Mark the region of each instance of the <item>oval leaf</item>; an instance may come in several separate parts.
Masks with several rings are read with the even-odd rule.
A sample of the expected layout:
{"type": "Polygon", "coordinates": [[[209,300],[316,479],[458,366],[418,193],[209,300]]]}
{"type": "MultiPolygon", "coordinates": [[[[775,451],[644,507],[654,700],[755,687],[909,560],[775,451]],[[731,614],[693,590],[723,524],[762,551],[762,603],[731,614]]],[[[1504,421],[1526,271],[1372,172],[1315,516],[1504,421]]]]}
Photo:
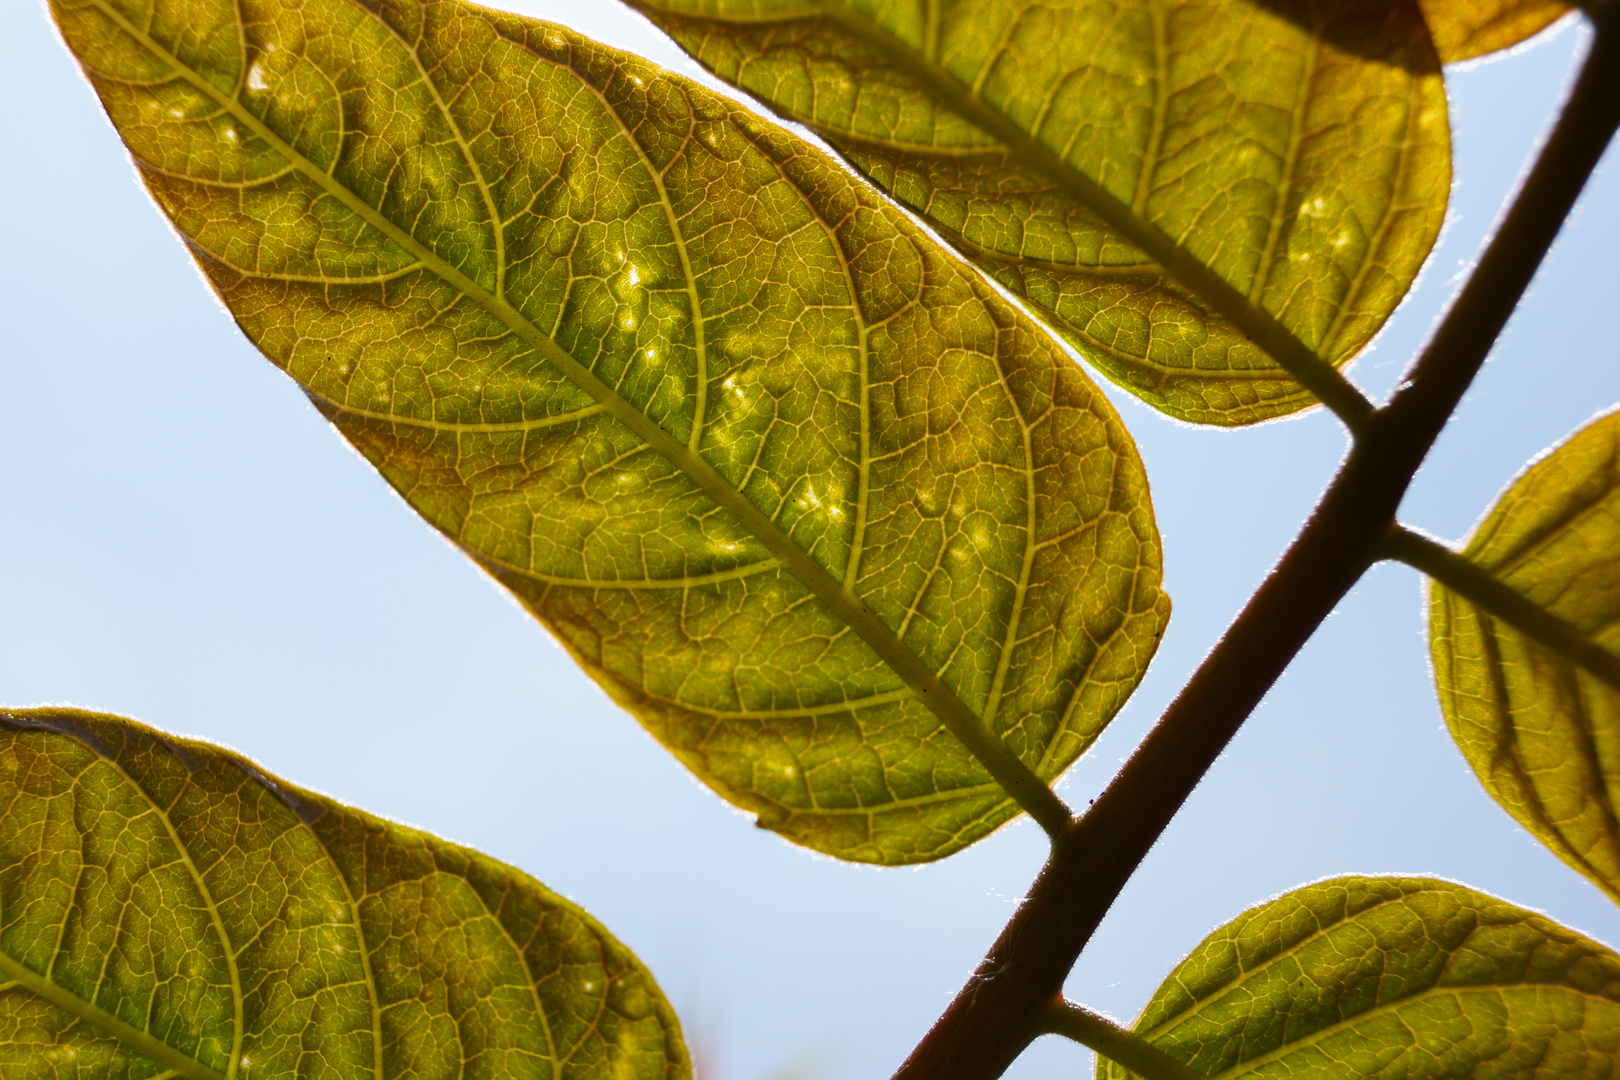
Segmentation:
{"type": "MultiPolygon", "coordinates": [[[[1133,1030],[1204,1076],[1226,1079],[1247,1075],[1420,1080],[1603,1080],[1620,1048],[1620,955],[1545,918],[1459,885],[1432,879],[1346,877],[1301,888],[1250,911],[1210,935],[1164,981],[1133,1030]]],[[[1098,1080],[1125,1080],[1126,1069],[1099,1056],[1098,1080]]]]}
{"type": "Polygon", "coordinates": [[[1016,294],[1110,378],[1171,415],[1202,424],[1244,425],[1296,411],[1315,402],[1251,338],[1342,365],[1365,345],[1410,288],[1442,224],[1449,187],[1449,145],[1444,88],[1422,17],[1412,0],[1070,0],[1058,3],[847,4],[814,0],[635,0],[638,6],[711,71],[821,134],[865,174],[917,211],[990,276],[1016,294]],[[1221,296],[1178,259],[1227,286],[1221,296]]]}
{"type": "MultiPolygon", "coordinates": [[[[1449,590],[1433,584],[1430,603],[1430,642],[1440,702],[1452,735],[1492,796],[1541,841],[1620,903],[1620,693],[1449,590]]],[[[1595,421],[1517,478],[1477,530],[1463,554],[1502,582],[1615,652],[1620,650],[1620,413],[1595,421]]]]}
{"type": "Polygon", "coordinates": [[[646,969],[596,921],[519,870],[480,854],[304,791],[215,746],[163,735],[129,720],[65,709],[0,712],[0,1073],[9,1078],[314,1077],[532,1076],[564,1080],[690,1077],[691,1071],[674,1013],[646,969]]]}
{"type": "Polygon", "coordinates": [[[1423,11],[1432,32],[1438,53],[1444,63],[1453,63],[1474,58],[1518,44],[1537,34],[1573,9],[1559,0],[1421,0],[1423,11]]]}
{"type": "Polygon", "coordinates": [[[249,337],[291,376],[413,506],[511,588],[592,675],[712,788],[794,841],[843,858],[896,864],[940,857],[974,841],[1018,812],[994,777],[998,752],[1041,789],[1091,742],[1139,681],[1168,616],[1156,530],[1136,449],[1106,400],[1042,330],[828,156],[710,90],[562,29],[456,2],[364,4],[355,1],[61,0],[53,9],[150,188],[249,337]]]}

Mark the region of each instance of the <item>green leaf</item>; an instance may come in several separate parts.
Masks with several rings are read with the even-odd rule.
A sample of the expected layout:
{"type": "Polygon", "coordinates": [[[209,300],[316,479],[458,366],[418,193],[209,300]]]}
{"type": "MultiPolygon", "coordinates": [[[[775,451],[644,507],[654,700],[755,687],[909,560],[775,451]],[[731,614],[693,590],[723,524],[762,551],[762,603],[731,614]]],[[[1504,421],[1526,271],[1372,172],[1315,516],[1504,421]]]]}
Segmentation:
{"type": "Polygon", "coordinates": [[[843,858],[899,864],[944,856],[1015,816],[1005,783],[1053,829],[1068,815],[1046,787],[1100,732],[1140,679],[1168,617],[1157,536],[1139,457],[1109,404],[1046,333],[826,154],[708,89],[558,28],[457,2],[59,0],[52,9],[153,193],[248,336],[290,375],[416,509],[514,591],[598,682],[711,787],[793,841],[843,858]]]}
{"type": "Polygon", "coordinates": [[[1173,416],[1201,423],[1243,425],[1294,412],[1315,402],[1277,363],[1342,365],[1367,343],[1413,283],[1442,223],[1449,186],[1449,138],[1442,78],[1421,15],[1412,0],[1087,0],[1034,4],[1005,0],[933,4],[775,0],[634,0],[705,67],[819,133],[863,172],[921,214],[990,276],[1021,298],[1110,378],[1173,416]]]}
{"type": "MultiPolygon", "coordinates": [[[[1441,705],[1453,737],[1491,795],[1560,857],[1620,902],[1620,692],[1437,583],[1430,588],[1430,644],[1441,705]]],[[[1473,535],[1463,554],[1501,582],[1612,651],[1620,651],[1620,414],[1610,414],[1589,425],[1517,478],[1473,535]]]]}
{"type": "Polygon", "coordinates": [[[1513,46],[1533,36],[1570,12],[1573,8],[1559,0],[1420,0],[1442,61],[1449,64],[1474,58],[1513,46]]]}
{"type": "MultiPolygon", "coordinates": [[[[1620,955],[1543,917],[1456,884],[1432,879],[1344,877],[1297,889],[1250,911],[1212,933],[1164,981],[1133,1029],[1160,1049],[1213,1080],[1249,1075],[1420,1080],[1607,1080],[1620,1047],[1620,955]]],[[[1126,1069],[1099,1056],[1098,1080],[1125,1080],[1126,1069]]]]}
{"type": "Polygon", "coordinates": [[[210,1080],[529,1076],[565,1080],[688,1077],[692,1074],[675,1015],[645,968],[595,920],[520,871],[481,854],[298,789],[221,748],[161,734],[129,720],[67,709],[0,712],[0,1073],[11,1080],[183,1077],[210,1080]]]}

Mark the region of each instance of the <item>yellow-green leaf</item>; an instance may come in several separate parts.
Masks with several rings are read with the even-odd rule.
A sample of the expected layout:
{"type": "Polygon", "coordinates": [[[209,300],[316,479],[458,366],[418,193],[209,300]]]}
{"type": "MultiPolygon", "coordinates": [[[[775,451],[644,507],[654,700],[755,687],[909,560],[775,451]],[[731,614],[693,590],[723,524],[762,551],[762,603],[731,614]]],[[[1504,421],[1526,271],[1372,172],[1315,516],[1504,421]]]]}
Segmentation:
{"type": "MultiPolygon", "coordinates": [[[[1548,919],[1459,885],[1434,879],[1345,877],[1310,885],[1259,906],[1212,933],[1169,975],[1133,1028],[1155,1046],[1213,1080],[1246,1076],[1322,1078],[1326,1080],[1609,1080],[1620,1043],[1620,955],[1548,919]]],[[[1127,1070],[1099,1056],[1098,1080],[1125,1080],[1127,1070]]]]}
{"type": "Polygon", "coordinates": [[[1535,35],[1573,9],[1561,0],[1421,0],[1423,11],[1433,35],[1437,51],[1443,62],[1452,63],[1470,59],[1513,46],[1535,35]]]}
{"type": "Polygon", "coordinates": [[[986,273],[1018,295],[1109,377],[1173,416],[1202,423],[1242,425],[1297,411],[1314,401],[1273,359],[1282,350],[1342,365],[1365,345],[1410,288],[1442,224],[1449,186],[1449,137],[1440,69],[1415,0],[1077,0],[1035,4],[1006,0],[887,3],[828,0],[634,0],[709,70],[821,134],[863,172],[925,217],[986,273]]]}
{"type": "Polygon", "coordinates": [[[161,734],[129,720],[67,709],[0,712],[0,1074],[11,1080],[369,1078],[525,1076],[555,1080],[630,1080],[690,1077],[691,1071],[674,1013],[644,966],[596,921],[522,872],[475,852],[304,791],[217,747],[161,734]]]}
{"type": "MultiPolygon", "coordinates": [[[[1554,852],[1620,902],[1620,692],[1544,648],[1450,590],[1431,585],[1430,616],[1431,650],[1441,705],[1453,737],[1491,795],[1554,852]]],[[[1473,535],[1463,554],[1500,581],[1611,650],[1620,652],[1620,414],[1610,414],[1589,425],[1516,479],[1473,535]]]]}
{"type": "Polygon", "coordinates": [[[355,0],[57,0],[52,9],[148,184],[249,338],[290,375],[415,508],[510,587],[608,691],[713,789],[794,841],[845,858],[898,864],[939,857],[972,842],[1018,812],[996,777],[1024,775],[1062,813],[1045,787],[1093,740],[1141,677],[1169,614],[1146,484],[1134,446],[1105,399],[1039,327],[825,153],[709,90],[563,29],[453,1],[363,3],[355,0]]]}

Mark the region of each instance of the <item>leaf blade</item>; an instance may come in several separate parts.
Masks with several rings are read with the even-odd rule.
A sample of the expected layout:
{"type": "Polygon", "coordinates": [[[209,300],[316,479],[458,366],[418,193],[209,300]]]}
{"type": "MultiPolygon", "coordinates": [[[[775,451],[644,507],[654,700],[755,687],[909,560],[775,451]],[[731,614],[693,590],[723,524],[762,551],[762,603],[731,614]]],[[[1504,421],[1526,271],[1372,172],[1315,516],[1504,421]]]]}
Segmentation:
{"type": "Polygon", "coordinates": [[[697,86],[556,28],[455,3],[366,7],[327,0],[319,40],[287,4],[260,4],[240,23],[225,4],[197,0],[191,22],[238,44],[183,57],[189,38],[160,42],[109,0],[83,0],[56,10],[152,190],[243,328],[422,514],[509,586],[601,684],[716,790],[796,840],[845,857],[897,862],[947,855],[1016,812],[992,785],[998,752],[1029,777],[1055,822],[1062,807],[1044,785],[1088,744],[1141,675],[1168,612],[1158,585],[1158,544],[1136,451],[1106,403],[1034,326],[818,152],[697,86]],[[191,97],[102,71],[109,22],[147,68],[186,70],[191,97]],[[964,754],[941,727],[982,745],[964,754]]]}
{"type": "MultiPolygon", "coordinates": [[[[1430,644],[1442,710],[1455,741],[1489,793],[1526,828],[1565,861],[1620,903],[1620,830],[1616,798],[1620,786],[1620,693],[1579,667],[1551,653],[1449,589],[1434,583],[1430,591],[1430,644]]],[[[1509,587],[1614,651],[1616,610],[1611,596],[1620,579],[1614,564],[1620,556],[1620,533],[1613,521],[1620,504],[1620,419],[1610,413],[1587,426],[1515,479],[1475,532],[1463,554],[1509,587]]]]}
{"type": "MultiPolygon", "coordinates": [[[[1620,956],[1554,922],[1462,886],[1433,879],[1345,877],[1305,886],[1251,910],[1207,937],[1160,986],[1135,1026],[1135,1032],[1207,1076],[1229,1078],[1254,1074],[1393,1075],[1426,1078],[1489,1074],[1494,1077],[1586,1077],[1620,1046],[1620,956]]],[[[1099,1057],[1098,1080],[1123,1080],[1127,1070],[1099,1057]]]]}
{"type": "Polygon", "coordinates": [[[253,1075],[406,1076],[497,1062],[551,1076],[687,1077],[691,1071],[673,1012],[640,962],[588,915],[521,872],[476,853],[305,792],[214,746],[162,735],[131,721],[67,708],[0,713],[0,793],[7,803],[0,838],[6,857],[6,908],[0,915],[0,953],[18,982],[0,992],[0,1062],[24,1075],[152,1076],[162,1064],[196,1080],[253,1075]],[[46,996],[31,996],[31,983],[45,984],[46,996]]]}
{"type": "Polygon", "coordinates": [[[1450,177],[1443,90],[1421,15],[1410,4],[1284,5],[1286,18],[1245,2],[1216,5],[1018,5],[994,2],[940,8],[932,32],[900,5],[870,15],[839,3],[728,3],[723,0],[640,0],[637,5],[710,71],[821,134],[865,174],[926,218],[986,273],[1016,294],[1110,378],[1171,415],[1198,423],[1245,424],[1293,412],[1315,402],[1272,358],[1298,372],[1327,371],[1312,387],[1353,424],[1366,408],[1352,389],[1327,376],[1364,346],[1410,286],[1441,224],[1450,177]],[[1242,92],[1212,93],[1210,86],[1237,79],[1242,92]],[[1266,55],[1270,69],[1247,63],[1245,56],[1266,55]]]}

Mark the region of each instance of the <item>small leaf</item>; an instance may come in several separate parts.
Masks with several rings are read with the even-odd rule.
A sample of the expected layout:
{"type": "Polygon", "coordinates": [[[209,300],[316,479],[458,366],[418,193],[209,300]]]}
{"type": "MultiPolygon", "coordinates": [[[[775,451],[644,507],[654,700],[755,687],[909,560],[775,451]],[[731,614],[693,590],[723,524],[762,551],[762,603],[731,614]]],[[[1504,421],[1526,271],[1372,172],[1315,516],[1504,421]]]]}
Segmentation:
{"type": "MultiPolygon", "coordinates": [[[[1607,1080],[1620,1047],[1620,955],[1545,918],[1456,884],[1432,879],[1347,877],[1306,886],[1256,908],[1212,933],[1170,974],[1146,1008],[1133,1031],[1207,1077],[1225,1080],[1242,1076],[1455,1080],[1607,1080]]],[[[1098,1080],[1125,1080],[1126,1069],[1099,1056],[1098,1080]]]]}
{"type": "Polygon", "coordinates": [[[1442,224],[1449,187],[1449,138],[1440,68],[1413,0],[1081,0],[1036,4],[1004,0],[920,5],[778,0],[634,0],[704,67],[822,135],[860,170],[922,215],[991,277],[1022,298],[1107,376],[1170,415],[1205,424],[1242,425],[1298,411],[1315,401],[1249,338],[1269,328],[1307,356],[1342,365],[1366,344],[1410,288],[1442,224]],[[1227,287],[1228,302],[1168,261],[1177,255],[1227,287]],[[1171,249],[1156,257],[1143,248],[1154,241],[1171,249]]]}
{"type": "Polygon", "coordinates": [[[1018,812],[986,761],[1001,753],[1063,814],[1045,786],[1090,744],[1139,681],[1167,620],[1158,539],[1137,451],[1109,404],[1046,333],[825,153],[707,89],[563,29],[457,2],[58,0],[53,9],[149,187],[244,330],[421,513],[514,591],[597,681],[716,791],[794,841],[843,858],[898,864],[940,857],[973,842],[1018,812]]]}
{"type": "MultiPolygon", "coordinates": [[[[1441,705],[1453,737],[1491,795],[1560,857],[1620,901],[1620,692],[1547,650],[1452,591],[1431,585],[1430,620],[1431,650],[1441,705]]],[[[1473,536],[1463,554],[1498,580],[1611,650],[1620,652],[1620,414],[1608,414],[1588,426],[1515,479],[1473,536]]]]}
{"type": "Polygon", "coordinates": [[[690,1077],[691,1071],[675,1015],[644,966],[592,918],[520,871],[480,854],[297,788],[214,746],[164,735],[128,720],[67,709],[0,712],[0,1072],[10,1080],[185,1077],[195,1080],[306,1077],[313,1079],[520,1075],[565,1080],[690,1077]]]}
{"type": "Polygon", "coordinates": [[[1442,61],[1449,64],[1474,58],[1515,45],[1535,35],[1571,11],[1571,7],[1560,0],[1420,0],[1442,61]]]}

